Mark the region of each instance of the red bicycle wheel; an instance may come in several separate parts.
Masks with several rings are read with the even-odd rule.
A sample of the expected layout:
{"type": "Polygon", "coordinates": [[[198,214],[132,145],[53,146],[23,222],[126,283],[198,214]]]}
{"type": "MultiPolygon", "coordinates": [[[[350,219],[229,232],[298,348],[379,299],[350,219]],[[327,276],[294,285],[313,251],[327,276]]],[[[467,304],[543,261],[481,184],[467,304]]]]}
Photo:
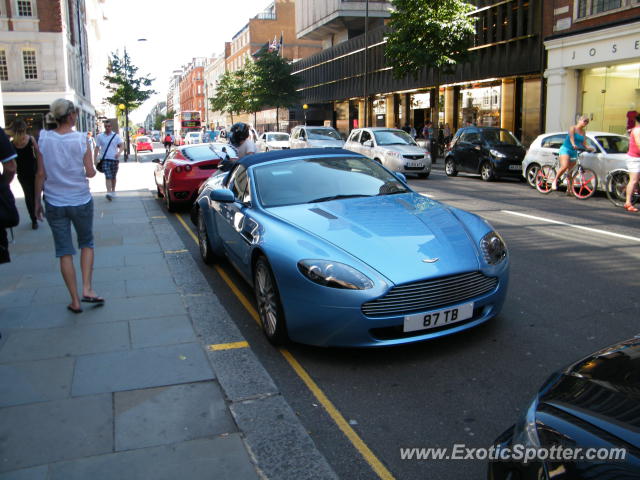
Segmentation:
{"type": "Polygon", "coordinates": [[[549,165],[545,165],[540,168],[537,173],[535,179],[535,186],[537,190],[541,193],[547,194],[551,191],[552,185],[556,177],[556,172],[555,168],[549,165]]]}
{"type": "Polygon", "coordinates": [[[585,169],[579,169],[573,177],[572,186],[571,184],[572,191],[576,198],[581,199],[586,199],[591,197],[595,192],[597,188],[597,176],[593,170],[587,168],[585,169]]]}

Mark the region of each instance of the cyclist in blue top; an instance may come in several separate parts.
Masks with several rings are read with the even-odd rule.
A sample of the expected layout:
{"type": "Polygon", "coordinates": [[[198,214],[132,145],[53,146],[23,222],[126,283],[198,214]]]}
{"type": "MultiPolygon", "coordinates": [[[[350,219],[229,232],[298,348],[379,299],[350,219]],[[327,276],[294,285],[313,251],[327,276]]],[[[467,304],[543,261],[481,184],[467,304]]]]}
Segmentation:
{"type": "Polygon", "coordinates": [[[575,165],[578,155],[576,148],[583,149],[594,152],[593,148],[587,145],[586,130],[586,126],[589,122],[589,118],[585,116],[581,116],[577,124],[571,127],[568,134],[559,150],[559,157],[560,167],[552,184],[552,190],[557,190],[557,183],[564,173],[567,172],[567,195],[571,195],[572,191],[571,187],[572,181],[571,171],[575,165]]]}

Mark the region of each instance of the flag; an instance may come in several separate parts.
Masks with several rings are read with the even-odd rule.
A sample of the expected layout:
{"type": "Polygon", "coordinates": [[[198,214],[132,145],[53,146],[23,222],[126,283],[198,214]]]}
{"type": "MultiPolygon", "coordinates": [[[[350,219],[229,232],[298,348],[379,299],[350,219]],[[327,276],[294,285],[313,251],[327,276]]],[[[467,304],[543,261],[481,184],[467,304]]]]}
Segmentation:
{"type": "Polygon", "coordinates": [[[273,41],[269,46],[269,47],[268,51],[271,52],[278,51],[277,35],[274,35],[274,39],[273,41]]]}

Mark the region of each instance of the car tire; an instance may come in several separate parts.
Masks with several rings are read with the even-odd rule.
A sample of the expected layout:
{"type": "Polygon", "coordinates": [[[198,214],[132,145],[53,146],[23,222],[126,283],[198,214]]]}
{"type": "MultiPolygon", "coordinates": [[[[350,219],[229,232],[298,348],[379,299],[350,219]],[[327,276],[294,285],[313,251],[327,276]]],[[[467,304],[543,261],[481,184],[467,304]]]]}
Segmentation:
{"type": "Polygon", "coordinates": [[[420,173],[418,174],[418,178],[423,179],[427,179],[429,177],[430,173],[431,172],[426,172],[428,173],[420,173]]]}
{"type": "Polygon", "coordinates": [[[455,162],[454,162],[453,158],[449,157],[445,160],[445,174],[449,177],[453,177],[457,176],[458,172],[455,166],[455,162]]]}
{"type": "Polygon", "coordinates": [[[168,212],[172,213],[175,212],[175,203],[171,200],[169,190],[166,183],[164,183],[164,194],[165,204],[168,212]]]}
{"type": "Polygon", "coordinates": [[[278,289],[271,269],[266,257],[260,256],[255,263],[253,276],[254,284],[254,289],[258,311],[262,328],[268,340],[275,345],[282,345],[288,342],[288,337],[285,319],[278,289]]]}
{"type": "Polygon", "coordinates": [[[197,235],[200,255],[204,263],[209,265],[214,263],[216,261],[217,257],[212,250],[204,219],[204,215],[202,210],[198,209],[197,220],[197,235]]]}
{"type": "Polygon", "coordinates": [[[531,188],[536,188],[535,180],[537,175],[538,170],[540,169],[540,165],[536,163],[532,163],[527,167],[526,172],[526,180],[528,184],[531,188]]]}
{"type": "Polygon", "coordinates": [[[381,165],[382,165],[382,161],[378,158],[374,158],[374,161],[381,165]]]}
{"type": "Polygon", "coordinates": [[[483,181],[490,182],[496,179],[495,171],[492,165],[489,161],[485,161],[481,166],[480,171],[481,177],[483,181]]]}

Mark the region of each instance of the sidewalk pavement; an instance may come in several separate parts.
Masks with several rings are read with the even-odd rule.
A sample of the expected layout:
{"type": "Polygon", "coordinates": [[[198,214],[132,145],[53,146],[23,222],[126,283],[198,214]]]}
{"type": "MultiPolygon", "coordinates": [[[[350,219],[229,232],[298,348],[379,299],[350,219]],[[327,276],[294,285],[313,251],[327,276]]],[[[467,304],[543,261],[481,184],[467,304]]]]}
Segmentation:
{"type": "MultiPolygon", "coordinates": [[[[108,202],[98,190],[104,189],[102,176],[92,182],[95,206],[94,230],[96,250],[94,282],[96,292],[107,299],[103,307],[83,304],[84,312],[78,316],[65,309],[70,300],[57,266],[50,229],[46,223],[31,231],[23,199],[17,198],[23,222],[15,230],[16,242],[10,246],[12,262],[0,268],[0,480],[225,479],[333,479],[337,478],[262,365],[249,348],[214,351],[206,346],[245,340],[218,300],[149,188],[153,164],[121,164],[120,183],[126,188],[146,183],[144,188],[119,192],[116,201],[108,202]]],[[[11,187],[19,198],[19,184],[15,180],[11,187]]]]}

